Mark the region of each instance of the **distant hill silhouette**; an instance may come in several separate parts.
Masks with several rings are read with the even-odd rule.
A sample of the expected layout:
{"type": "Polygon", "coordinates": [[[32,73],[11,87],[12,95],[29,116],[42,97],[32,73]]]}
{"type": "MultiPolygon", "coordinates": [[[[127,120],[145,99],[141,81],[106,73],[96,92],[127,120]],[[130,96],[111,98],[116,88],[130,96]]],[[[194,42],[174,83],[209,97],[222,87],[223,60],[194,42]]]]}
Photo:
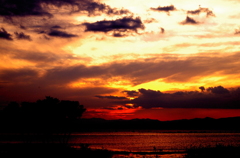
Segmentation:
{"type": "Polygon", "coordinates": [[[215,119],[207,117],[208,118],[202,118],[188,119],[169,121],[162,121],[149,119],[115,120],[108,120],[97,118],[85,119],[80,117],[86,110],[83,105],[80,105],[78,101],[61,100],[48,96],[47,95],[45,99],[34,102],[24,102],[20,105],[15,102],[8,103],[10,104],[2,110],[0,110],[0,118],[1,128],[0,133],[21,133],[24,135],[34,134],[39,135],[44,135],[48,139],[51,135],[58,134],[65,134],[67,139],[71,132],[76,132],[101,131],[105,131],[109,130],[113,131],[128,130],[229,130],[235,130],[240,131],[240,127],[238,124],[240,121],[240,117],[235,117],[215,119]]]}
{"type": "Polygon", "coordinates": [[[192,119],[186,120],[188,119],[169,121],[162,121],[149,119],[145,119],[119,120],[106,120],[98,118],[84,119],[79,120],[81,125],[81,130],[90,131],[94,131],[115,130],[240,130],[240,126],[238,124],[240,121],[240,117],[235,117],[225,118],[215,119],[207,117],[208,118],[198,118],[192,119]]]}

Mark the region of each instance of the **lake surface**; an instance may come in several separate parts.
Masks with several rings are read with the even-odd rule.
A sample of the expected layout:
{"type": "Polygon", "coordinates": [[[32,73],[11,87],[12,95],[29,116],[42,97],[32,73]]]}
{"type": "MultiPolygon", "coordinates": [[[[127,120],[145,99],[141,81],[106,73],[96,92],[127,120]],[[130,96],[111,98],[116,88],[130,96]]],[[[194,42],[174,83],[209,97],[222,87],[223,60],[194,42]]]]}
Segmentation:
{"type": "Polygon", "coordinates": [[[90,148],[107,149],[111,150],[128,151],[134,151],[141,152],[158,150],[167,151],[179,151],[187,149],[193,147],[216,146],[217,144],[228,145],[240,145],[240,133],[172,133],[150,132],[103,132],[97,133],[77,133],[73,135],[70,140],[70,143],[83,143],[90,144],[90,148]]]}
{"type": "MultiPolygon", "coordinates": [[[[182,131],[142,131],[135,131],[133,132],[99,132],[79,133],[75,133],[71,135],[69,142],[75,147],[79,147],[79,144],[89,144],[91,149],[104,149],[116,151],[125,151],[127,154],[114,154],[113,158],[157,158],[184,158],[185,153],[183,152],[187,149],[194,147],[206,147],[219,145],[223,145],[240,146],[240,133],[231,133],[211,132],[201,131],[202,133],[197,133],[182,131]]],[[[14,135],[10,134],[2,134],[0,138],[0,143],[23,143],[21,135],[17,134],[14,135]]],[[[25,135],[28,137],[30,136],[31,143],[42,143],[42,137],[37,135],[25,135]]],[[[59,135],[55,135],[57,141],[57,139],[59,135]]]]}

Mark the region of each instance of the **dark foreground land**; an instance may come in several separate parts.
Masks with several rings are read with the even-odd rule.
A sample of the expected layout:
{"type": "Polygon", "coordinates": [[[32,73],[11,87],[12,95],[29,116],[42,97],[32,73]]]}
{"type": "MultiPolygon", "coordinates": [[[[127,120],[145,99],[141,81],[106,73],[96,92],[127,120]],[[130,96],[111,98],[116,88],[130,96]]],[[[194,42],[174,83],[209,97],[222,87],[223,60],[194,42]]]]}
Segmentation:
{"type": "MultiPolygon", "coordinates": [[[[240,117],[216,119],[210,118],[185,120],[165,121],[146,119],[120,120],[107,120],[94,118],[90,119],[80,119],[82,115],[86,110],[83,105],[80,105],[78,101],[61,100],[48,96],[45,99],[34,102],[23,102],[20,106],[17,102],[12,102],[2,110],[0,110],[0,122],[1,126],[0,131],[0,158],[9,157],[22,157],[26,158],[47,157],[88,158],[112,158],[115,154],[125,155],[129,155],[133,154],[138,155],[143,155],[142,158],[146,155],[161,155],[172,154],[174,153],[161,151],[145,152],[123,152],[111,151],[103,149],[99,150],[89,148],[87,144],[77,144],[73,145],[67,143],[72,132],[87,132],[110,131],[117,131],[126,130],[130,131],[141,130],[187,130],[192,131],[199,130],[206,131],[211,130],[225,132],[225,131],[238,133],[240,130],[239,121],[240,123],[240,117]],[[50,143],[52,142],[59,142],[57,143],[50,143]]],[[[228,146],[218,146],[214,147],[194,148],[177,152],[185,154],[185,158],[240,158],[240,147],[228,146]]]]}
{"type": "Polygon", "coordinates": [[[11,158],[22,157],[26,158],[47,157],[58,157],[77,158],[111,158],[113,154],[113,153],[107,150],[101,150],[81,149],[77,149],[73,147],[60,144],[29,144],[21,143],[19,144],[0,144],[0,157],[3,158],[7,157],[11,158]]]}
{"type": "Polygon", "coordinates": [[[230,146],[216,145],[216,147],[210,147],[194,148],[188,149],[186,153],[185,158],[240,158],[240,147],[238,146],[239,147],[234,146],[230,146]]]}
{"type": "Polygon", "coordinates": [[[183,158],[240,158],[240,146],[236,147],[237,146],[229,146],[217,145],[214,147],[191,148],[184,151],[174,152],[164,152],[160,151],[146,152],[135,152],[115,151],[111,151],[103,149],[93,149],[89,148],[83,144],[77,146],[73,146],[60,144],[32,144],[20,143],[18,144],[0,144],[0,158],[10,157],[8,158],[15,157],[35,158],[38,157],[57,157],[80,158],[107,158],[118,157],[115,155],[121,155],[125,157],[133,157],[133,155],[137,155],[141,157],[145,157],[147,155],[151,157],[161,157],[161,155],[174,154],[182,154],[183,158]]]}
{"type": "MultiPolygon", "coordinates": [[[[174,153],[173,152],[166,152],[157,151],[149,152],[137,152],[117,151],[113,151],[102,149],[91,149],[83,146],[79,148],[69,146],[65,146],[58,144],[5,144],[1,144],[0,147],[0,157],[14,157],[12,158],[19,157],[31,158],[42,157],[57,157],[78,158],[102,158],[123,157],[121,156],[127,157],[133,155],[140,155],[143,157],[146,155],[150,155],[154,156],[159,155],[172,154],[174,153]]],[[[185,152],[179,152],[179,153],[183,153],[185,152]]],[[[175,153],[178,153],[178,152],[174,152],[175,153]]]]}

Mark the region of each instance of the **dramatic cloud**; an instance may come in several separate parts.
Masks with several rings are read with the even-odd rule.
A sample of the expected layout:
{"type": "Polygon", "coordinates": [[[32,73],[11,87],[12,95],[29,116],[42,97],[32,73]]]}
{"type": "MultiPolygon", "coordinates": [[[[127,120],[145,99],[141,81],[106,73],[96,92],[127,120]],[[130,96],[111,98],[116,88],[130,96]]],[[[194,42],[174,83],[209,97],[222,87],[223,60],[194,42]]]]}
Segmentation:
{"type": "Polygon", "coordinates": [[[38,75],[37,71],[31,69],[27,69],[27,68],[25,69],[18,69],[14,70],[14,69],[5,70],[1,70],[0,76],[0,80],[2,81],[13,82],[23,82],[27,83],[28,81],[31,82],[35,80],[38,75]]]}
{"type": "Polygon", "coordinates": [[[27,40],[31,41],[30,35],[27,35],[22,32],[18,33],[19,32],[16,32],[14,33],[17,39],[22,40],[27,40]]]}
{"type": "Polygon", "coordinates": [[[240,34],[239,10],[240,4],[223,0],[219,0],[217,6],[215,1],[184,3],[174,0],[169,4],[160,4],[154,0],[139,3],[138,0],[124,0],[120,1],[110,0],[101,1],[93,0],[0,0],[0,19],[1,23],[0,30],[0,102],[36,100],[47,95],[61,99],[77,100],[96,110],[110,107],[115,110],[112,116],[113,118],[120,109],[123,115],[132,114],[138,108],[147,111],[178,108],[187,109],[207,108],[236,109],[238,101],[235,96],[240,96],[238,91],[234,91],[228,87],[238,87],[240,83],[238,79],[240,75],[240,46],[239,37],[235,34],[240,34]],[[128,112],[129,108],[134,111],[128,112]]]}
{"type": "Polygon", "coordinates": [[[96,97],[102,99],[106,98],[107,99],[114,99],[121,100],[128,99],[126,97],[112,96],[102,96],[98,95],[94,97],[96,97]]]}
{"type": "Polygon", "coordinates": [[[162,12],[167,12],[169,14],[170,11],[173,11],[177,9],[172,5],[169,6],[164,6],[162,7],[160,6],[156,8],[151,8],[151,10],[162,12]]]}
{"type": "Polygon", "coordinates": [[[182,22],[180,23],[184,25],[187,24],[198,24],[198,22],[194,20],[194,19],[188,16],[187,16],[185,20],[182,22]]]}
{"type": "Polygon", "coordinates": [[[207,91],[210,91],[215,94],[226,94],[230,93],[229,90],[221,86],[217,86],[219,87],[211,87],[207,88],[207,91]]]}
{"type": "Polygon", "coordinates": [[[28,16],[30,15],[41,16],[43,15],[52,16],[52,13],[67,13],[82,12],[86,11],[90,15],[101,13],[112,14],[116,14],[116,15],[129,13],[129,11],[124,9],[119,10],[115,8],[111,8],[110,6],[97,2],[95,2],[91,0],[50,0],[52,1],[46,0],[33,0],[29,1],[23,0],[12,0],[4,1],[6,0],[1,0],[0,3],[1,8],[0,11],[0,15],[5,16],[28,16]],[[55,7],[56,7],[60,8],[56,10],[55,7]]]}
{"type": "Polygon", "coordinates": [[[97,2],[96,2],[89,0],[81,1],[83,0],[73,0],[74,2],[75,3],[71,5],[75,5],[78,9],[73,11],[73,12],[86,11],[90,14],[88,15],[93,15],[101,13],[104,13],[110,15],[118,15],[127,14],[131,12],[125,9],[122,9],[112,8],[109,6],[108,5],[97,2]]]}
{"type": "MultiPolygon", "coordinates": [[[[33,0],[29,1],[23,0],[12,0],[4,1],[6,0],[1,0],[0,3],[1,8],[0,11],[0,15],[7,16],[17,16],[34,15],[50,15],[46,12],[45,12],[41,6],[41,2],[44,2],[44,0],[42,1],[40,0],[33,0]]],[[[48,0],[45,0],[46,1],[48,0]]]]}
{"type": "Polygon", "coordinates": [[[134,19],[135,18],[129,17],[125,17],[120,19],[114,20],[105,20],[92,23],[84,23],[83,25],[87,26],[85,31],[102,32],[106,33],[109,32],[113,32],[113,36],[117,37],[126,35],[130,32],[135,32],[135,33],[139,32],[136,30],[140,29],[144,29],[144,26],[140,18],[139,17],[134,19]]]}
{"type": "Polygon", "coordinates": [[[143,88],[138,90],[140,94],[141,94],[145,97],[149,98],[153,97],[153,98],[161,96],[163,94],[159,91],[151,90],[149,89],[147,90],[143,88]]]}
{"type": "MultiPolygon", "coordinates": [[[[31,39],[30,35],[27,35],[22,32],[18,33],[20,32],[14,32],[14,36],[15,34],[16,39],[21,40],[27,40],[31,41],[31,39]]],[[[9,33],[3,28],[1,28],[0,33],[0,38],[1,38],[9,40],[13,40],[12,35],[9,33]]]]}
{"type": "MultiPolygon", "coordinates": [[[[218,72],[224,75],[224,74],[233,75],[239,73],[239,53],[223,57],[209,57],[205,56],[197,57],[189,57],[184,60],[168,57],[168,61],[162,60],[150,59],[142,61],[120,62],[115,62],[101,65],[89,66],[79,64],[67,67],[63,66],[56,66],[50,69],[46,69],[44,74],[39,79],[44,81],[50,84],[66,84],[81,79],[89,79],[93,78],[106,81],[107,79],[111,81],[111,78],[119,77],[123,80],[128,80],[129,84],[136,85],[159,79],[161,79],[166,82],[178,82],[183,83],[189,81],[193,79],[198,79],[205,75],[210,75],[218,72]],[[201,63],[208,63],[204,65],[201,63]]],[[[49,62],[56,60],[61,57],[55,55],[47,56],[47,54],[36,54],[36,58],[33,54],[29,54],[25,56],[20,55],[20,59],[21,58],[32,60],[38,60],[42,59],[49,62]]],[[[62,59],[72,59],[67,56],[62,59]]],[[[16,70],[20,72],[23,70],[20,68],[16,70]]],[[[5,76],[9,72],[1,72],[6,73],[5,76]]],[[[99,84],[103,84],[103,82],[99,82],[99,84]]]]}
{"type": "Polygon", "coordinates": [[[235,89],[230,92],[230,91],[225,88],[221,87],[223,86],[220,86],[216,87],[210,87],[206,89],[209,89],[210,93],[201,93],[197,91],[181,91],[173,93],[161,93],[163,92],[147,89],[140,89],[137,91],[141,94],[138,97],[130,101],[128,101],[118,102],[124,104],[129,103],[133,104],[136,106],[140,106],[147,109],[152,108],[197,108],[218,109],[240,109],[239,89],[235,89]]]}
{"type": "Polygon", "coordinates": [[[62,31],[56,30],[52,30],[47,34],[50,36],[60,37],[64,38],[68,38],[77,37],[77,35],[67,33],[62,31]]]}
{"type": "Polygon", "coordinates": [[[130,97],[135,97],[139,95],[139,92],[135,91],[134,90],[130,91],[125,90],[125,91],[122,92],[125,93],[130,97]]]}
{"type": "Polygon", "coordinates": [[[1,28],[0,33],[0,38],[8,40],[13,40],[11,36],[13,36],[7,32],[4,28],[1,28]]]}
{"type": "Polygon", "coordinates": [[[187,11],[187,14],[198,15],[201,13],[206,13],[206,17],[212,16],[216,16],[215,15],[212,11],[207,8],[203,8],[199,6],[199,9],[193,10],[191,10],[187,11]]]}

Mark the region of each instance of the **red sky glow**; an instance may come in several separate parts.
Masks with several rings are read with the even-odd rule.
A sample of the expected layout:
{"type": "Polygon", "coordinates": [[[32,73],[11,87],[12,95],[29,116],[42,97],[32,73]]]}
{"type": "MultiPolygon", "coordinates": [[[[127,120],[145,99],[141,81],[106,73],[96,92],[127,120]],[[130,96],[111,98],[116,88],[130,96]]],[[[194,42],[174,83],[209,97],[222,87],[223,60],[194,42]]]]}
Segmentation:
{"type": "Polygon", "coordinates": [[[18,0],[0,1],[0,109],[4,109],[12,100],[20,103],[25,101],[32,102],[49,96],[64,100],[78,101],[88,110],[82,117],[89,118],[123,119],[146,118],[164,120],[172,120],[211,117],[216,118],[240,116],[240,42],[239,0],[187,0],[183,1],[173,0],[162,1],[158,0],[123,0],[119,1],[113,0],[102,0],[98,1],[92,0],[34,0],[28,1],[18,0]]]}

